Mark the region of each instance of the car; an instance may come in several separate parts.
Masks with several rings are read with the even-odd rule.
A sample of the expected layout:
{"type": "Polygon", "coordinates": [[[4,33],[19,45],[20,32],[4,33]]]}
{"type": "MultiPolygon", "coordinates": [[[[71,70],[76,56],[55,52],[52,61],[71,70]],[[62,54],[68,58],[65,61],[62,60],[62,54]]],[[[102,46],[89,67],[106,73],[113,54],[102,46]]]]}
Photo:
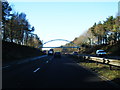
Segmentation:
{"type": "Polygon", "coordinates": [[[68,53],[63,53],[66,55],[68,55],[68,53]]]}
{"type": "Polygon", "coordinates": [[[106,56],[107,53],[103,50],[97,50],[96,53],[97,56],[106,56]]]}
{"type": "Polygon", "coordinates": [[[54,57],[61,57],[61,52],[55,52],[54,55],[54,57]]]}
{"type": "Polygon", "coordinates": [[[48,51],[48,55],[53,55],[54,53],[54,51],[50,50],[48,51]]]}
{"type": "Polygon", "coordinates": [[[45,51],[44,49],[43,54],[46,54],[46,50],[45,51]]]}
{"type": "Polygon", "coordinates": [[[78,55],[78,52],[73,52],[73,55],[78,55]]]}

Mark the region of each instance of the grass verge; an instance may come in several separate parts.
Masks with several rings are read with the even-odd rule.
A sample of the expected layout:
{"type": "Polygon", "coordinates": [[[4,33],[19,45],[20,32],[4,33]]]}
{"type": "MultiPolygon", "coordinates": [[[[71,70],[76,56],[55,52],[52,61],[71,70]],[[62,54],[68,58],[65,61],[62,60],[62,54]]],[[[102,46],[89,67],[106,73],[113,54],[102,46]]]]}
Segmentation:
{"type": "Polygon", "coordinates": [[[91,70],[99,75],[104,77],[111,81],[112,81],[118,84],[119,86],[120,84],[120,68],[116,67],[112,67],[112,70],[110,70],[108,65],[100,64],[97,65],[94,61],[85,62],[83,61],[78,63],[80,64],[80,65],[91,70]]]}

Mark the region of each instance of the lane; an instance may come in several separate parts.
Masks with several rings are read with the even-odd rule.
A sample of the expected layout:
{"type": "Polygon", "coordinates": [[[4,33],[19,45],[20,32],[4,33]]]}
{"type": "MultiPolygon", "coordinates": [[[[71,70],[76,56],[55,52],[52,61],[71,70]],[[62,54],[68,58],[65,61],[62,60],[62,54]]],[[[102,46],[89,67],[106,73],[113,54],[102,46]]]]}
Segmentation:
{"type": "Polygon", "coordinates": [[[50,63],[46,71],[45,72],[40,75],[40,73],[38,72],[38,77],[37,82],[38,82],[40,83],[35,85],[35,87],[40,88],[38,87],[47,88],[45,87],[54,88],[102,88],[100,87],[104,88],[108,88],[113,87],[107,83],[104,81],[103,81],[98,77],[94,74],[81,67],[77,64],[70,58],[65,56],[61,57],[63,58],[55,58],[53,59],[51,65],[50,63]],[[39,74],[40,76],[39,78],[39,74]],[[42,81],[40,82],[38,81],[42,81]]]}
{"type": "Polygon", "coordinates": [[[103,81],[98,77],[94,74],[88,71],[77,64],[73,61],[73,59],[67,56],[63,56],[60,58],[54,58],[51,56],[47,56],[49,57],[39,60],[37,60],[33,62],[23,64],[7,70],[3,70],[3,88],[100,88],[109,87],[107,88],[113,87],[107,83],[104,81],[103,81]]]}
{"type": "Polygon", "coordinates": [[[47,56],[49,57],[43,57],[45,58],[38,59],[34,61],[31,61],[27,63],[19,64],[15,64],[10,67],[2,69],[2,84],[3,88],[24,88],[24,86],[22,86],[22,83],[26,83],[26,84],[31,82],[32,80],[36,79],[34,71],[38,68],[40,68],[40,72],[41,71],[43,72],[45,69],[47,65],[46,66],[46,61],[48,61],[48,60],[53,57],[51,57],[47,56]]]}

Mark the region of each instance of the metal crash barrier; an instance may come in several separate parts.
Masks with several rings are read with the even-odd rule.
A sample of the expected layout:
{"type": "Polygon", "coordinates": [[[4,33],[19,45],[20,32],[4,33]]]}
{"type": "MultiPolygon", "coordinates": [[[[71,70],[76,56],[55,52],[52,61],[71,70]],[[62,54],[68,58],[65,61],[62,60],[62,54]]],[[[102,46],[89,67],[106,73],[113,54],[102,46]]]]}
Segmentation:
{"type": "Polygon", "coordinates": [[[82,55],[84,56],[81,55],[77,55],[78,59],[81,57],[85,60],[89,61],[90,60],[95,61],[97,65],[99,63],[109,65],[111,71],[112,67],[112,66],[119,67],[120,67],[120,60],[114,59],[110,59],[106,58],[102,57],[104,58],[98,57],[88,56],[82,55]]]}

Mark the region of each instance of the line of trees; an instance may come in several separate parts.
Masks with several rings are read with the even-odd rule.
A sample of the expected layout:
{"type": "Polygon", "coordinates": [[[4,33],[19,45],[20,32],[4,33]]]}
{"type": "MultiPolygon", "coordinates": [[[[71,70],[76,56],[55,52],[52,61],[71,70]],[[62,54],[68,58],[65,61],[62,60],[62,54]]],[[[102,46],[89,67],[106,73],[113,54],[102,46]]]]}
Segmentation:
{"type": "MultiPolygon", "coordinates": [[[[83,49],[88,48],[94,45],[113,45],[117,43],[119,40],[120,42],[120,16],[116,16],[115,19],[113,16],[109,16],[104,22],[103,20],[103,24],[100,20],[98,23],[94,23],[92,27],[91,27],[83,34],[78,37],[75,38],[72,42],[76,44],[81,47],[84,47],[81,49],[85,50],[83,49]]],[[[78,51],[78,49],[68,49],[66,50],[70,52],[74,51],[78,51]]],[[[70,44],[72,43],[69,43],[64,46],[74,46],[70,44]]]]}
{"type": "Polygon", "coordinates": [[[120,16],[116,16],[115,19],[113,16],[109,16],[104,22],[103,20],[103,24],[100,20],[98,23],[94,23],[92,27],[91,27],[83,34],[73,40],[74,43],[81,46],[81,45],[85,46],[83,45],[101,45],[105,44],[109,45],[108,44],[112,45],[116,43],[120,40],[120,16]]]}
{"type": "MultiPolygon", "coordinates": [[[[103,23],[101,23],[101,20],[97,25],[96,23],[87,31],[91,32],[94,37],[97,38],[97,44],[100,44],[98,45],[103,44],[113,44],[120,40],[120,16],[118,16],[115,18],[112,16],[110,16],[110,17],[105,20],[107,21],[103,21],[103,23]]],[[[90,40],[94,38],[89,37],[90,39],[90,40]]]]}
{"type": "Polygon", "coordinates": [[[31,26],[29,22],[26,18],[26,14],[24,13],[13,12],[12,9],[12,8],[7,1],[0,1],[1,4],[2,2],[2,20],[1,24],[2,26],[2,30],[0,34],[2,38],[3,41],[13,42],[18,44],[34,47],[36,48],[43,43],[41,41],[40,39],[37,35],[33,33],[35,30],[34,26],[31,26]]]}

